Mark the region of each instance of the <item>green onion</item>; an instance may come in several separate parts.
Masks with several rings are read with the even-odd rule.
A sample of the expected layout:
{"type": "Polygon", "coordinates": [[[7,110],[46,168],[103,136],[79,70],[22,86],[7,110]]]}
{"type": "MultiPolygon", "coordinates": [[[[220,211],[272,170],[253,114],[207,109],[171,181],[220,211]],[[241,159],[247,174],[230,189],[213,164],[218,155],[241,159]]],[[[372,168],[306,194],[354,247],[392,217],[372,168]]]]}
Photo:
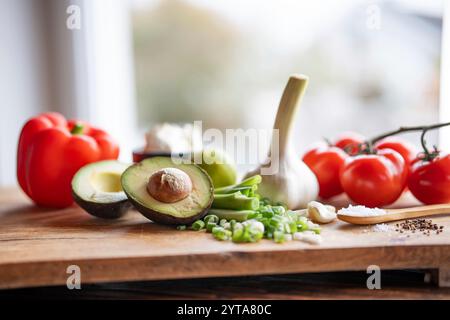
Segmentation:
{"type": "Polygon", "coordinates": [[[307,219],[306,217],[299,217],[299,219],[297,221],[298,231],[304,231],[308,230],[308,226],[307,219]]]}
{"type": "Polygon", "coordinates": [[[179,225],[175,228],[177,228],[177,230],[183,231],[181,230],[186,230],[187,226],[186,228],[186,225],[179,225]]]}
{"type": "Polygon", "coordinates": [[[218,216],[213,214],[208,214],[210,215],[205,216],[203,220],[207,225],[210,222],[218,223],[219,222],[219,218],[218,216]]]}
{"type": "Polygon", "coordinates": [[[255,211],[249,210],[241,210],[235,211],[237,210],[219,209],[211,209],[210,208],[209,213],[218,217],[217,220],[222,219],[241,221],[241,222],[249,219],[252,214],[256,213],[255,211]]]}
{"type": "Polygon", "coordinates": [[[209,222],[206,224],[206,228],[207,232],[212,232],[212,229],[217,226],[217,223],[213,222],[209,222]]]}
{"type": "Polygon", "coordinates": [[[235,219],[233,219],[229,221],[230,225],[230,229],[233,230],[234,230],[235,226],[237,222],[235,219]]]}
{"type": "Polygon", "coordinates": [[[281,231],[275,231],[273,235],[274,241],[277,243],[281,243],[285,241],[285,233],[281,231]]]}
{"type": "Polygon", "coordinates": [[[256,220],[249,220],[243,223],[236,224],[233,230],[233,234],[232,239],[233,242],[256,242],[263,238],[264,234],[264,225],[256,220]]]}
{"type": "Polygon", "coordinates": [[[293,234],[300,232],[309,231],[319,234],[321,229],[319,225],[313,223],[304,216],[301,216],[298,211],[287,210],[287,208],[281,204],[273,205],[269,199],[260,197],[255,191],[257,190],[257,184],[261,182],[261,176],[255,176],[247,179],[238,184],[216,189],[214,195],[214,200],[208,215],[201,222],[197,221],[192,225],[192,229],[199,230],[206,228],[207,232],[211,232],[216,239],[224,241],[229,240],[240,243],[243,242],[256,242],[263,238],[270,239],[277,243],[282,243],[293,239],[293,234]]]}
{"type": "Polygon", "coordinates": [[[205,223],[201,220],[199,220],[195,221],[192,225],[192,229],[198,231],[204,228],[205,227],[205,223]]]}
{"type": "Polygon", "coordinates": [[[227,194],[236,192],[240,192],[244,194],[247,193],[254,193],[257,189],[257,185],[252,185],[254,186],[247,186],[228,188],[230,187],[225,187],[222,191],[217,189],[213,192],[216,194],[227,194]]]}
{"type": "Polygon", "coordinates": [[[227,230],[222,227],[215,227],[212,229],[212,233],[215,238],[222,241],[229,240],[230,240],[232,236],[232,232],[229,230],[227,230]]]}
{"type": "Polygon", "coordinates": [[[214,191],[215,194],[224,194],[232,192],[236,189],[238,189],[242,187],[252,187],[262,182],[262,178],[259,174],[254,176],[250,177],[237,184],[229,186],[218,188],[217,187],[214,191]]]}
{"type": "Polygon", "coordinates": [[[243,242],[242,239],[244,231],[244,229],[243,228],[233,229],[232,240],[234,242],[243,242]]]}
{"type": "Polygon", "coordinates": [[[254,210],[258,209],[259,205],[259,199],[255,197],[249,197],[242,195],[239,191],[231,194],[214,194],[214,198],[212,206],[214,208],[222,209],[243,210],[254,210]]]}
{"type": "Polygon", "coordinates": [[[284,207],[280,206],[274,206],[271,208],[273,213],[279,215],[281,215],[285,213],[286,211],[284,207]]]}

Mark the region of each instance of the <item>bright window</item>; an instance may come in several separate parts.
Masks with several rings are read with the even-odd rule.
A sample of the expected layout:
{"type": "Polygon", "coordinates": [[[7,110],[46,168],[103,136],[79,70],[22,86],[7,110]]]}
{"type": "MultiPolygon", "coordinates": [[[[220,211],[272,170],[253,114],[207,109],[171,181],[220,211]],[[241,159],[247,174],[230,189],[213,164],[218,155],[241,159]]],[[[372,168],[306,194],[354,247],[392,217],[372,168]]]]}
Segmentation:
{"type": "Polygon", "coordinates": [[[304,73],[310,76],[310,85],[297,124],[297,148],[302,151],[310,142],[348,130],[355,130],[369,136],[404,125],[439,122],[439,98],[443,1],[362,1],[356,0],[334,1],[241,1],[173,0],[167,1],[137,0],[133,2],[133,26],[137,111],[141,129],[160,121],[190,121],[202,119],[207,127],[225,128],[244,127],[271,127],[285,81],[291,73],[304,73]]]}

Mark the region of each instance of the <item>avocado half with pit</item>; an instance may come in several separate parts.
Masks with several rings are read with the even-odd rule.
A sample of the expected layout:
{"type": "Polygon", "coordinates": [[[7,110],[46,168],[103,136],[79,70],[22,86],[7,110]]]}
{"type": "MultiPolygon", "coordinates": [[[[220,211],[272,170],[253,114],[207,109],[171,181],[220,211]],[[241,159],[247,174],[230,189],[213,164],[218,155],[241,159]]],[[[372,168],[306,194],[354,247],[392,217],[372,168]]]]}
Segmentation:
{"type": "Polygon", "coordinates": [[[122,217],[132,206],[129,202],[127,197],[122,188],[121,181],[121,175],[130,165],[113,160],[107,160],[89,164],[81,168],[75,175],[72,180],[72,194],[76,203],[87,212],[96,217],[108,219],[114,219],[122,217]]]}
{"type": "Polygon", "coordinates": [[[211,179],[205,171],[195,164],[182,164],[174,163],[170,157],[152,157],[144,160],[128,168],[123,174],[121,179],[123,189],[130,201],[139,212],[152,221],[165,224],[189,224],[202,217],[206,214],[212,204],[214,187],[211,179]]]}

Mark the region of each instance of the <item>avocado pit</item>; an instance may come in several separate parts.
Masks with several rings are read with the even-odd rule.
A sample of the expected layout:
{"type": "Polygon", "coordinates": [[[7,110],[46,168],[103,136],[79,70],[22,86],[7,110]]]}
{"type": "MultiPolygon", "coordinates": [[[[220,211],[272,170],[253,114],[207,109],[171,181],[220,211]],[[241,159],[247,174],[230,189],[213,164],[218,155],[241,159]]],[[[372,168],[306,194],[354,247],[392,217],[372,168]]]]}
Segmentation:
{"type": "Polygon", "coordinates": [[[147,188],[148,194],[160,202],[169,203],[174,203],[182,200],[189,196],[192,191],[192,182],[189,176],[182,170],[175,168],[164,168],[157,171],[150,176],[147,188]]]}

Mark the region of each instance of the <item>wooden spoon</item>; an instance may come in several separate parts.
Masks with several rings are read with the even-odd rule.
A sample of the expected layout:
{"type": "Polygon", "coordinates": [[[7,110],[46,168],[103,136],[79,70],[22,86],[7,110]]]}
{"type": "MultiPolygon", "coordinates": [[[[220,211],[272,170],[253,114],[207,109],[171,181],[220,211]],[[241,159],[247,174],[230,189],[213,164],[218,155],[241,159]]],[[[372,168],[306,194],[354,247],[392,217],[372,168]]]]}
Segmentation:
{"type": "Polygon", "coordinates": [[[338,219],[352,224],[363,225],[368,225],[400,220],[445,214],[450,214],[450,204],[437,204],[435,205],[431,205],[414,207],[398,209],[384,209],[387,213],[383,215],[365,216],[357,216],[342,214],[337,214],[338,219]]]}

